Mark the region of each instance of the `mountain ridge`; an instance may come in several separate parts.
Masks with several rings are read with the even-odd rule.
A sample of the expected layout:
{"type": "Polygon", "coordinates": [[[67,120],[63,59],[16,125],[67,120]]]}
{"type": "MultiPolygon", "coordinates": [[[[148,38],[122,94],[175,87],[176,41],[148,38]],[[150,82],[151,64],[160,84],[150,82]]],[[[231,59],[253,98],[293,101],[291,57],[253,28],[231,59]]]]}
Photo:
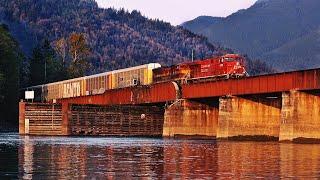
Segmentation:
{"type": "MultiPolygon", "coordinates": [[[[317,10],[320,6],[320,1],[314,0],[305,1],[297,0],[267,0],[265,1],[259,1],[246,10],[242,10],[222,19],[220,22],[206,25],[208,27],[204,28],[202,27],[203,21],[209,21],[204,19],[201,21],[197,19],[189,21],[182,26],[193,32],[207,37],[210,42],[220,44],[225,47],[229,47],[241,53],[245,53],[254,58],[259,59],[272,65],[282,71],[295,70],[302,68],[297,64],[289,64],[290,58],[312,58],[307,50],[304,55],[285,55],[288,57],[280,61],[277,57],[273,55],[268,56],[272,51],[281,47],[290,42],[300,38],[316,30],[320,25],[320,15],[317,10]],[[197,28],[201,26],[201,30],[197,28]]],[[[310,48],[314,43],[305,43],[306,49],[310,48]]],[[[306,64],[305,68],[313,68],[314,64],[306,64]]],[[[320,64],[320,59],[317,58],[313,61],[320,64]]],[[[317,54],[318,50],[313,52],[313,54],[317,54]]]]}

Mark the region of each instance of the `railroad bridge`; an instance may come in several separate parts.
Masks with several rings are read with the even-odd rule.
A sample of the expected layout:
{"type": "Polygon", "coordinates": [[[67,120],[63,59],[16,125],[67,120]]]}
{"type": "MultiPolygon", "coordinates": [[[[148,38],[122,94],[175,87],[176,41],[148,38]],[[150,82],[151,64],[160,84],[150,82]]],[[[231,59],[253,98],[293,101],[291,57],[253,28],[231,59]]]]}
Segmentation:
{"type": "MultiPolygon", "coordinates": [[[[225,139],[261,139],[285,141],[318,141],[320,137],[320,69],[306,70],[233,79],[203,82],[192,82],[179,85],[174,82],[159,83],[146,86],[139,86],[109,90],[103,94],[64,99],[59,99],[56,105],[47,104],[45,112],[51,112],[51,119],[47,120],[47,126],[52,126],[44,132],[48,135],[69,135],[82,131],[72,126],[91,117],[90,123],[81,122],[96,135],[103,131],[102,125],[107,126],[106,119],[112,117],[104,114],[97,118],[99,113],[109,111],[112,106],[119,107],[115,114],[124,111],[129,112],[130,108],[137,112],[135,115],[136,119],[128,116],[130,122],[126,124],[126,131],[138,135],[145,135],[149,132],[153,135],[161,135],[165,137],[182,136],[192,136],[211,137],[225,139]],[[158,120],[148,124],[154,128],[146,127],[131,131],[129,126],[143,126],[140,121],[146,122],[146,117],[158,120]],[[56,106],[55,112],[59,118],[54,120],[54,112],[50,108],[56,106]],[[89,105],[91,109],[100,108],[100,110],[90,111],[83,107],[89,105]],[[97,122],[99,118],[106,120],[103,122],[97,122]],[[56,130],[54,134],[52,128],[56,130]],[[162,118],[155,117],[162,116],[162,118]]],[[[28,103],[20,102],[19,127],[20,134],[30,134],[32,114],[28,103]],[[28,122],[25,120],[29,116],[28,122]]],[[[120,134],[124,127],[117,129],[116,135],[120,134]]],[[[39,124],[37,133],[44,127],[39,124]]],[[[124,125],[122,119],[120,124],[124,125]]]]}

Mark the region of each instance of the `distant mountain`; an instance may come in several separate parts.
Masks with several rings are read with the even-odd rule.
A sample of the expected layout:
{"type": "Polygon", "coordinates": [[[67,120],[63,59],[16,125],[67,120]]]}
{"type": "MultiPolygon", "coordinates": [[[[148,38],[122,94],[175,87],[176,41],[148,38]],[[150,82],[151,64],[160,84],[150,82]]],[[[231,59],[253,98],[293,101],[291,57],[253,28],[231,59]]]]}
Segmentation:
{"type": "Polygon", "coordinates": [[[205,17],[200,17],[181,25],[192,32],[206,36],[210,42],[218,44],[234,49],[239,52],[247,54],[255,59],[260,59],[278,69],[283,71],[290,70],[319,67],[320,63],[319,29],[320,27],[320,0],[259,0],[251,7],[245,10],[241,10],[225,18],[205,17]]]}
{"type": "Polygon", "coordinates": [[[220,17],[202,16],[200,16],[195,19],[194,20],[183,23],[182,26],[185,27],[194,32],[200,32],[205,29],[209,26],[213,25],[217,23],[219,23],[224,19],[220,17]]]}
{"type": "Polygon", "coordinates": [[[257,0],[256,3],[264,3],[270,1],[268,0],[257,0]]]}
{"type": "Polygon", "coordinates": [[[97,4],[94,0],[30,0],[8,1],[0,1],[0,24],[3,23],[7,24],[14,37],[18,40],[26,54],[31,54],[32,49],[43,39],[47,39],[53,44],[57,39],[68,37],[72,32],[84,33],[93,53],[91,58],[95,65],[96,72],[121,68],[153,62],[159,62],[164,65],[168,65],[185,61],[191,58],[192,49],[196,52],[194,57],[200,59],[230,52],[229,51],[209,43],[206,38],[195,34],[181,27],[175,27],[162,21],[148,19],[143,16],[137,11],[128,12],[124,10],[106,9],[99,8],[97,4]]]}
{"type": "Polygon", "coordinates": [[[279,64],[279,68],[284,69],[293,65],[295,69],[320,68],[320,28],[294,40],[290,41],[275,49],[269,52],[262,55],[260,59],[268,59],[271,64],[279,64]],[[281,61],[280,63],[277,61],[281,61]]]}

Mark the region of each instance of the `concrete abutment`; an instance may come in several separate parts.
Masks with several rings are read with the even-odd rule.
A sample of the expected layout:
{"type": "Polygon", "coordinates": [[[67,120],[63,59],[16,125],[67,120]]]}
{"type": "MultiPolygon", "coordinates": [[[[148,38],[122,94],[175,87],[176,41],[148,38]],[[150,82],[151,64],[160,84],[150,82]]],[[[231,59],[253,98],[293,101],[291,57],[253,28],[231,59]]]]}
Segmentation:
{"type": "Polygon", "coordinates": [[[165,114],[163,132],[164,137],[186,136],[203,137],[216,137],[216,132],[219,112],[218,103],[215,103],[218,105],[211,105],[195,101],[187,100],[182,99],[175,102],[165,109],[165,114]]]}
{"type": "Polygon", "coordinates": [[[270,140],[278,140],[280,127],[281,103],[281,99],[277,96],[250,96],[244,97],[230,96],[220,97],[217,137],[219,139],[227,139],[270,140]]]}
{"type": "Polygon", "coordinates": [[[282,102],[281,121],[280,132],[280,136],[279,141],[289,141],[306,142],[310,141],[313,142],[315,141],[320,142],[320,96],[318,92],[289,91],[291,92],[284,92],[282,96],[283,101],[282,102]]]}

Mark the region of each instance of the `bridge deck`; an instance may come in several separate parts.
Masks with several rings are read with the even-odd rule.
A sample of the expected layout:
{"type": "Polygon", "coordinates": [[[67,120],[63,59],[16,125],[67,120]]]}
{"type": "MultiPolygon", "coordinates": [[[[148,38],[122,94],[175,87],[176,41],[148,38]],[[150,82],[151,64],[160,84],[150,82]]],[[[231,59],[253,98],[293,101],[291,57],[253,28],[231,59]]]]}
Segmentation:
{"type": "Polygon", "coordinates": [[[65,102],[71,104],[89,104],[110,105],[133,104],[159,103],[164,102],[170,101],[174,101],[177,97],[177,90],[172,82],[167,82],[165,83],[160,83],[152,85],[131,87],[127,88],[115,89],[107,91],[103,94],[87,96],[71,98],[63,99],[58,100],[59,104],[65,102]]]}
{"type": "MultiPolygon", "coordinates": [[[[313,69],[308,70],[289,72],[258,76],[249,77],[238,79],[233,79],[216,81],[195,83],[185,84],[181,85],[181,97],[187,99],[212,97],[216,97],[230,95],[242,95],[259,94],[283,92],[293,90],[311,90],[320,89],[320,69],[313,69]]],[[[101,104],[105,105],[128,104],[162,103],[175,100],[177,96],[177,90],[172,82],[155,84],[148,86],[142,86],[111,90],[104,93],[105,94],[57,100],[60,102],[65,102],[75,104],[101,104]]]]}
{"type": "Polygon", "coordinates": [[[193,98],[216,97],[228,95],[246,95],[253,94],[274,93],[287,91],[292,90],[311,90],[320,89],[320,69],[312,69],[310,70],[298,71],[258,76],[250,77],[239,79],[234,79],[217,81],[182,85],[182,98],[193,98]]]}

